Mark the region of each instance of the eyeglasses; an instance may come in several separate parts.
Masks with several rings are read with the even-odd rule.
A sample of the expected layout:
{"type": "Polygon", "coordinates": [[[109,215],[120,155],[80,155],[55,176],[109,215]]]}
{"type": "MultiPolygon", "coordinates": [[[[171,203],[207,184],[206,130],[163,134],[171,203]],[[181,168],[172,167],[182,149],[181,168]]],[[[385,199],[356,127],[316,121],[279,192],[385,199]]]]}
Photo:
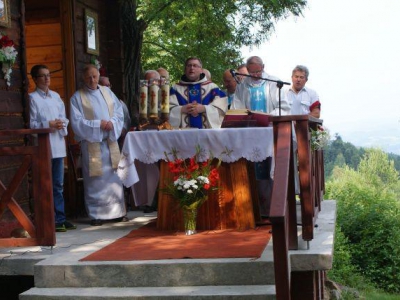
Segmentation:
{"type": "Polygon", "coordinates": [[[249,72],[249,74],[254,76],[255,75],[261,75],[263,71],[264,70],[257,70],[259,71],[249,72]]]}
{"type": "Polygon", "coordinates": [[[38,78],[43,78],[43,77],[47,78],[51,78],[51,74],[42,74],[35,76],[38,78]]]}
{"type": "Polygon", "coordinates": [[[187,64],[186,67],[189,68],[193,67],[194,68],[201,68],[201,66],[196,64],[187,64]]]}

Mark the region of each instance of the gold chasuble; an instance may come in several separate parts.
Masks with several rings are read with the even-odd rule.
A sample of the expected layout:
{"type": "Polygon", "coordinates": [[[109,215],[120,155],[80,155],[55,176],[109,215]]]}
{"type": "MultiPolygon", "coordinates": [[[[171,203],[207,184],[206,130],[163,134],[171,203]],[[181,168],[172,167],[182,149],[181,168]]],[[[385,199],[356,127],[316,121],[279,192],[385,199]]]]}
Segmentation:
{"type": "MultiPolygon", "coordinates": [[[[87,142],[88,147],[89,161],[89,177],[102,176],[103,172],[102,169],[101,150],[99,142],[87,142]]],[[[82,102],[83,112],[86,119],[90,120],[94,120],[94,114],[92,106],[84,90],[80,89],[79,91],[82,102]]],[[[113,169],[117,169],[120,155],[119,147],[117,141],[112,141],[109,139],[107,140],[110,151],[110,156],[113,169]]],[[[113,100],[105,88],[99,86],[100,91],[107,105],[110,117],[112,117],[114,113],[114,105],[113,100]]]]}

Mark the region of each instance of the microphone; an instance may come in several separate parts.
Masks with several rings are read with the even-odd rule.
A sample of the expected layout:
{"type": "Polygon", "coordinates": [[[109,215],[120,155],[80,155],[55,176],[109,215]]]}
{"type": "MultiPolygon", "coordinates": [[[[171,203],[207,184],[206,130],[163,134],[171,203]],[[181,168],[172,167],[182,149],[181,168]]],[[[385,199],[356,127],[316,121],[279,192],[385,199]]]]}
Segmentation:
{"type": "Polygon", "coordinates": [[[240,82],[237,77],[236,73],[234,69],[230,69],[230,72],[232,76],[235,80],[238,85],[240,82]]]}

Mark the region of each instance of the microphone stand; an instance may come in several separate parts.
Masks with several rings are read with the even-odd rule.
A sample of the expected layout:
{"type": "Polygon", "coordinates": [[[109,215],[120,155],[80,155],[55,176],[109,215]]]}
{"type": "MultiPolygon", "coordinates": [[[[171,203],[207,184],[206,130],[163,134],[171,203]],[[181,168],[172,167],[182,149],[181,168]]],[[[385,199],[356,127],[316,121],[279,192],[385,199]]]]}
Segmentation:
{"type": "Polygon", "coordinates": [[[275,80],[267,78],[259,77],[248,74],[244,74],[235,72],[232,72],[236,75],[234,76],[238,75],[253,78],[266,81],[274,82],[276,83],[279,90],[279,96],[278,94],[279,104],[279,116],[281,116],[281,90],[284,84],[285,85],[290,85],[290,83],[281,81],[279,80],[275,80]]]}

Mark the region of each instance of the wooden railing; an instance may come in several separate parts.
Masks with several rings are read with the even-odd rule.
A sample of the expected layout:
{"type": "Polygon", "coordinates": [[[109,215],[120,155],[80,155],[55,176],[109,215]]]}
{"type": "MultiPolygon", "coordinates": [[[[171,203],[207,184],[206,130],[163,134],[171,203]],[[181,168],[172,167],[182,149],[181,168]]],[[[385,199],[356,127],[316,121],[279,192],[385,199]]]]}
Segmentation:
{"type": "Polygon", "coordinates": [[[50,129],[22,129],[18,130],[4,130],[0,131],[0,138],[14,137],[18,136],[37,135],[38,142],[36,146],[21,145],[21,146],[0,147],[0,156],[22,156],[21,164],[8,185],[7,187],[0,180],[0,220],[7,208],[8,208],[22,226],[29,234],[31,238],[0,238],[0,247],[36,246],[34,245],[51,246],[55,245],[54,207],[52,189],[51,164],[51,157],[49,137],[50,129]],[[32,176],[32,193],[34,204],[34,221],[30,218],[20,206],[14,196],[24,178],[31,170],[32,176]]]}
{"type": "Polygon", "coordinates": [[[310,128],[316,129],[318,124],[322,124],[322,120],[316,119],[310,116],[293,116],[272,117],[274,132],[275,160],[274,181],[271,199],[270,219],[272,224],[273,247],[275,270],[276,296],[278,300],[291,299],[290,266],[288,251],[298,249],[295,183],[295,170],[299,171],[300,191],[302,238],[306,241],[312,240],[314,236],[314,228],[315,220],[320,209],[324,186],[323,155],[322,151],[311,151],[310,140],[310,128]],[[293,127],[295,131],[298,153],[298,163],[295,168],[293,140],[293,127]]]}

